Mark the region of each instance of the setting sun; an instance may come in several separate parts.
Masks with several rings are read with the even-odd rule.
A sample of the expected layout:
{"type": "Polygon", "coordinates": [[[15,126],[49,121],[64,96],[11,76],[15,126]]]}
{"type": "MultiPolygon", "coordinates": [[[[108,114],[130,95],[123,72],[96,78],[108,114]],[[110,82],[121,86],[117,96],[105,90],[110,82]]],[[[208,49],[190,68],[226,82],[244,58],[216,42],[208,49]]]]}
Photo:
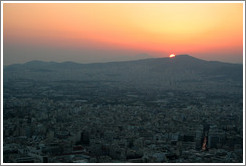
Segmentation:
{"type": "Polygon", "coordinates": [[[171,54],[170,53],[169,58],[173,58],[177,55],[174,54],[171,54]]]}

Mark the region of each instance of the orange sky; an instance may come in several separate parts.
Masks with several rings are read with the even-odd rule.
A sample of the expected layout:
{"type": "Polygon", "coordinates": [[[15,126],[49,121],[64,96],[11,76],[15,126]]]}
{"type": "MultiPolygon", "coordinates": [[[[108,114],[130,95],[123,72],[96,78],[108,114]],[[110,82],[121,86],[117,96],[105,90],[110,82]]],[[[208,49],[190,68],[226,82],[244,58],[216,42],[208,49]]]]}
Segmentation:
{"type": "MultiPolygon", "coordinates": [[[[217,60],[239,62],[243,60],[243,3],[157,3],[153,4],[147,3],[134,3],[129,4],[113,3],[109,4],[105,3],[78,3],[74,4],[62,3],[64,4],[53,3],[30,4],[24,3],[5,3],[3,6],[3,33],[4,39],[4,60],[7,64],[21,62],[21,48],[31,49],[33,54],[41,55],[44,48],[61,50],[77,50],[76,53],[80,54],[81,62],[90,62],[86,56],[83,57],[83,50],[90,50],[90,56],[100,54],[102,49],[116,55],[121,51],[131,55],[145,53],[155,57],[166,57],[169,53],[182,54],[189,54],[196,57],[210,60],[217,60]],[[227,60],[223,55],[231,57],[227,60]]],[[[74,60],[71,51],[71,55],[63,56],[63,60],[80,61],[78,54],[74,60]]],[[[55,56],[54,50],[50,54],[54,55],[49,59],[48,54],[43,60],[55,60],[59,61],[59,53],[55,56]]],[[[41,56],[30,55],[29,59],[25,56],[23,61],[31,60],[36,58],[42,60],[41,56]]],[[[44,52],[49,54],[49,51],[44,52]]]]}

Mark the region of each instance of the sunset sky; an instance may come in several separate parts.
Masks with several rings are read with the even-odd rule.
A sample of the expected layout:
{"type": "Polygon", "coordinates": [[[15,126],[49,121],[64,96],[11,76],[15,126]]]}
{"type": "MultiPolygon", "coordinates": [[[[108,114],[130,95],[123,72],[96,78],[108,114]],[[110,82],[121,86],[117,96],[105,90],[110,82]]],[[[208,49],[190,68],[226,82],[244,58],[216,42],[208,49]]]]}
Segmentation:
{"type": "Polygon", "coordinates": [[[75,61],[81,63],[102,62],[128,60],[157,57],[168,57],[171,53],[178,54],[188,54],[195,57],[207,60],[215,60],[236,63],[243,63],[243,3],[88,3],[18,3],[3,3],[3,53],[4,65],[16,63],[22,63],[33,60],[54,61],[60,62],[65,61],[75,61]]]}

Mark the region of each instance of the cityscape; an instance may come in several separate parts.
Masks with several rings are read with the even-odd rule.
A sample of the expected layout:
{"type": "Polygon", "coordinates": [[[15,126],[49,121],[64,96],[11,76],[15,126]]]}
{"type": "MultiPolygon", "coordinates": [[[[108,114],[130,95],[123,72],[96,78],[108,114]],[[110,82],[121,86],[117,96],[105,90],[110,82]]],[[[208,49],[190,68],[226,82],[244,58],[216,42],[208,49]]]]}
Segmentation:
{"type": "MultiPolygon", "coordinates": [[[[120,163],[124,162],[133,163],[237,163],[243,162],[243,108],[242,73],[242,65],[235,65],[220,63],[214,65],[223,69],[220,65],[229,70],[223,78],[220,73],[216,73],[217,77],[204,77],[194,80],[197,70],[186,69],[199,63],[201,68],[214,63],[201,60],[185,55],[179,55],[173,59],[167,58],[151,60],[85,65],[72,63],[54,64],[49,65],[44,62],[32,62],[18,66],[14,65],[4,68],[4,118],[3,129],[4,144],[3,148],[4,156],[4,162],[9,163],[47,162],[54,163],[120,163]],[[148,82],[148,72],[141,72],[149,67],[158,66],[158,62],[163,64],[172,63],[171,67],[182,64],[186,67],[179,71],[172,70],[165,74],[162,70],[157,77],[160,81],[155,81],[155,87],[148,82]],[[136,82],[132,82],[132,74],[138,75],[137,70],[127,74],[127,80],[123,75],[122,71],[111,68],[120,68],[125,65],[136,67],[148,84],[137,85],[144,81],[134,77],[136,82]],[[75,70],[82,71],[84,67],[88,70],[78,76],[75,70]],[[238,79],[234,78],[236,74],[229,75],[233,70],[239,74],[238,79]],[[180,77],[186,73],[194,73],[189,77],[180,77]],[[97,66],[100,66],[99,75],[96,74],[97,66]],[[171,77],[174,71],[178,77],[171,77]],[[110,74],[108,70],[116,72],[110,74]],[[160,79],[162,75],[165,82],[160,79]],[[74,79],[70,77],[74,74],[74,79]],[[86,74],[91,76],[86,78],[86,74]],[[121,75],[119,79],[116,75],[121,75]],[[71,80],[66,80],[68,76],[71,80]],[[185,63],[186,59],[189,66],[185,63]],[[64,70],[59,71],[60,67],[64,70]],[[20,74],[24,72],[25,76],[20,74]],[[50,72],[52,77],[48,76],[50,72]]],[[[150,73],[157,72],[155,70],[147,69],[150,73]]]]}

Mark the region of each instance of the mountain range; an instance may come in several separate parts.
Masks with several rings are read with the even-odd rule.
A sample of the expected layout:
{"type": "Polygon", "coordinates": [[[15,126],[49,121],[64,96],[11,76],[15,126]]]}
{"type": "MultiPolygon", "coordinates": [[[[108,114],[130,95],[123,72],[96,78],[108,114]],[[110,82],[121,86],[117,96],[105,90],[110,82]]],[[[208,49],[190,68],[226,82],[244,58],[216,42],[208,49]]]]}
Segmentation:
{"type": "Polygon", "coordinates": [[[147,87],[186,89],[196,89],[207,88],[214,90],[226,88],[236,89],[234,87],[241,89],[243,84],[243,64],[233,64],[214,61],[206,61],[187,55],[178,55],[174,58],[156,58],[130,61],[118,62],[83,64],[72,62],[65,62],[61,63],[53,62],[31,61],[24,64],[15,64],[4,67],[4,82],[20,80],[31,80],[48,82],[57,81],[96,81],[117,82],[116,85],[122,85],[146,88],[147,87]]]}

